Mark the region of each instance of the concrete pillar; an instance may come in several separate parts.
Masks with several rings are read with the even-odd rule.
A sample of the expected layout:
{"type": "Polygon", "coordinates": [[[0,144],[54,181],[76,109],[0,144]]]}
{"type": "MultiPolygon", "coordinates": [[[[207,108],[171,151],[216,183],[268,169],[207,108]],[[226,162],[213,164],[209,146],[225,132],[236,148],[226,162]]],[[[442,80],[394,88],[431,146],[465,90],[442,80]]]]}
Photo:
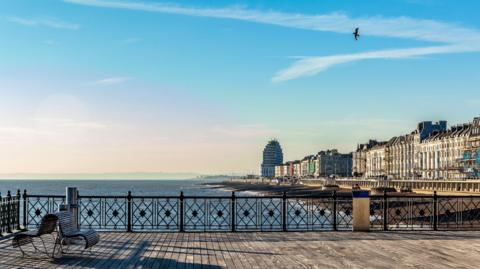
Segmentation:
{"type": "Polygon", "coordinates": [[[353,203],[353,231],[369,231],[370,227],[370,205],[369,192],[364,190],[352,191],[353,203]]]}

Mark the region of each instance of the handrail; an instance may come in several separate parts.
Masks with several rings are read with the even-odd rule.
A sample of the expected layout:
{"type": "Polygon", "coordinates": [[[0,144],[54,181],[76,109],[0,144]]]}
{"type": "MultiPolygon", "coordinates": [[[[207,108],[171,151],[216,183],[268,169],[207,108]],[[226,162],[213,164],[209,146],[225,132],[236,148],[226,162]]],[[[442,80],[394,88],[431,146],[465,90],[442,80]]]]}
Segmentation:
{"type": "MultiPolygon", "coordinates": [[[[339,230],[351,229],[353,199],[351,193],[333,191],[321,193],[302,195],[283,193],[279,195],[250,195],[242,196],[232,192],[232,195],[220,195],[206,196],[184,195],[182,191],[178,196],[134,195],[130,192],[125,195],[79,195],[78,212],[80,227],[104,230],[139,231],[233,231],[294,231],[339,230]]],[[[475,199],[480,199],[480,195],[450,195],[403,193],[385,193],[381,195],[370,195],[372,229],[394,230],[403,229],[427,229],[431,230],[458,229],[480,229],[480,217],[475,199]]],[[[46,195],[28,194],[24,191],[22,200],[19,195],[18,202],[23,201],[23,227],[35,227],[42,216],[50,211],[55,210],[65,199],[65,195],[46,195]]]]}

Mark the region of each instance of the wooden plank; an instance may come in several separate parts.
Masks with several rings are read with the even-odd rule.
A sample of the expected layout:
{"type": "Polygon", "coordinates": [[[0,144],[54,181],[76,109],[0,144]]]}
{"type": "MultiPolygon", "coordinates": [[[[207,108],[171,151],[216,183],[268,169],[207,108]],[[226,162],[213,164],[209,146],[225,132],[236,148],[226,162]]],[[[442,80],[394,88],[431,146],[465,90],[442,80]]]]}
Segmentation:
{"type": "MultiPolygon", "coordinates": [[[[102,240],[92,254],[71,254],[57,260],[22,258],[20,252],[11,247],[11,241],[7,239],[0,239],[0,268],[176,268],[189,268],[193,266],[200,268],[308,268],[388,268],[395,266],[405,268],[477,268],[480,263],[478,252],[480,248],[480,232],[415,232],[362,233],[338,232],[238,233],[101,233],[102,240]]],[[[47,249],[53,247],[52,242],[47,242],[47,249]]],[[[25,249],[33,249],[30,245],[25,249]]]]}

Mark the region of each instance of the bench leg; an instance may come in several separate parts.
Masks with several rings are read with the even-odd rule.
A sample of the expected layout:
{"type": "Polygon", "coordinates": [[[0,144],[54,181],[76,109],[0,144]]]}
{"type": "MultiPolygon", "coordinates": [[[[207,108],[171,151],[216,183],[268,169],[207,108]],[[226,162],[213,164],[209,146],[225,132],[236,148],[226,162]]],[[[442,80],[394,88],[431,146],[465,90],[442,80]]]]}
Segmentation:
{"type": "Polygon", "coordinates": [[[62,241],[57,233],[57,237],[54,237],[54,247],[52,253],[52,258],[55,258],[55,254],[57,249],[57,244],[58,246],[58,250],[59,254],[62,254],[63,252],[62,243],[63,239],[62,241]]]}
{"type": "Polygon", "coordinates": [[[20,244],[18,247],[22,254],[22,257],[25,257],[26,254],[25,253],[20,244]]]}
{"type": "Polygon", "coordinates": [[[41,236],[39,237],[44,247],[45,253],[48,257],[48,253],[49,253],[47,249],[44,241],[41,236]]]}

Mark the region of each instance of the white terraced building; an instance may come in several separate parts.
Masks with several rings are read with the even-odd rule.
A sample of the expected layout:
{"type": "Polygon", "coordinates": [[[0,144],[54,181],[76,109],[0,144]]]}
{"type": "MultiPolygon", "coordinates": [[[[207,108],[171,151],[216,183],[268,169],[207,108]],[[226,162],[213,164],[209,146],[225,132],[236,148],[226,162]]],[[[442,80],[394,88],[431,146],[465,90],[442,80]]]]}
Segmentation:
{"type": "Polygon", "coordinates": [[[402,136],[394,137],[387,142],[381,142],[370,148],[358,148],[354,160],[354,171],[362,171],[360,158],[365,158],[365,172],[364,177],[369,178],[387,177],[394,179],[453,179],[480,178],[480,116],[470,123],[454,126],[447,130],[445,121],[439,121],[438,123],[426,122],[419,123],[416,130],[409,134],[402,136]]]}

